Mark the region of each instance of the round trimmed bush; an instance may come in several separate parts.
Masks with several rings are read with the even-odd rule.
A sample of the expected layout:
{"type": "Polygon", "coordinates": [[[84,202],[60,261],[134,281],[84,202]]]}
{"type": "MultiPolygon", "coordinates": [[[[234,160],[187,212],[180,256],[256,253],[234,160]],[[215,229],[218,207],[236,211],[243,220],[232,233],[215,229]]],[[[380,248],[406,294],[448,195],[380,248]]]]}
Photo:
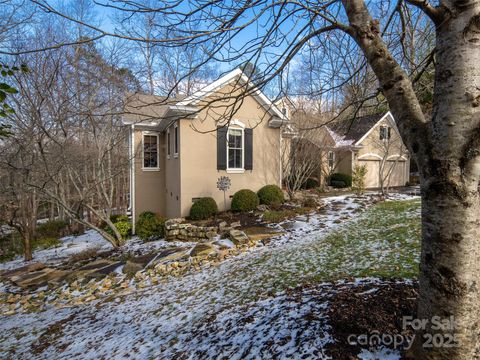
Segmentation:
{"type": "Polygon", "coordinates": [[[266,185],[261,188],[257,193],[259,200],[261,204],[270,205],[275,205],[282,204],[284,201],[284,195],[282,190],[276,185],[266,185]]]}
{"type": "Polygon", "coordinates": [[[339,173],[335,173],[330,176],[330,185],[336,188],[344,188],[351,187],[352,185],[352,176],[351,176],[347,174],[339,173]]]}
{"type": "Polygon", "coordinates": [[[203,220],[208,218],[214,215],[218,212],[218,207],[214,199],[210,197],[203,197],[194,202],[190,210],[190,216],[189,214],[190,219],[195,220],[203,220]]]}
{"type": "Polygon", "coordinates": [[[165,219],[154,213],[149,211],[147,211],[140,214],[138,220],[136,224],[136,232],[139,237],[143,240],[147,240],[153,238],[163,238],[165,234],[165,219]]]}
{"type": "Polygon", "coordinates": [[[233,197],[231,207],[232,211],[239,212],[247,212],[255,210],[259,203],[259,199],[256,193],[247,189],[243,189],[236,192],[233,197]]]}

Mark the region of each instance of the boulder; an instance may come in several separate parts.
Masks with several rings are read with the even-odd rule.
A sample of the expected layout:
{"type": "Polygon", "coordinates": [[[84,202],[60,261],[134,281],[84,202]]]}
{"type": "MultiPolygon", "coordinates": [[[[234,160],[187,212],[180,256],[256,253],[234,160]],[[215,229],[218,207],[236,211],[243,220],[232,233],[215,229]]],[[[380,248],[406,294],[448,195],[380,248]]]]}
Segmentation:
{"type": "Polygon", "coordinates": [[[26,274],[44,269],[46,267],[43,263],[37,262],[36,262],[11,270],[4,271],[1,273],[1,277],[6,279],[10,281],[12,277],[17,276],[21,276],[22,274],[26,274]]]}
{"type": "Polygon", "coordinates": [[[85,279],[100,279],[105,277],[116,269],[124,263],[117,261],[112,261],[104,259],[100,259],[87,264],[82,267],[74,272],[68,275],[68,280],[85,279]]]}
{"type": "Polygon", "coordinates": [[[268,211],[269,209],[269,207],[268,206],[264,204],[261,204],[257,206],[257,210],[263,212],[268,211]]]}
{"type": "Polygon", "coordinates": [[[235,245],[231,240],[227,239],[222,239],[215,241],[213,244],[219,247],[220,250],[226,250],[231,249],[235,247],[235,245]]]}
{"type": "Polygon", "coordinates": [[[249,238],[243,231],[234,229],[232,230],[230,230],[229,235],[231,241],[236,245],[240,245],[245,244],[249,242],[249,238]]]}
{"type": "Polygon", "coordinates": [[[195,245],[195,246],[190,252],[190,256],[194,257],[201,256],[207,256],[216,253],[217,251],[216,247],[213,244],[209,243],[199,243],[195,245]]]}
{"type": "Polygon", "coordinates": [[[163,263],[188,258],[188,249],[183,247],[181,248],[176,248],[166,249],[160,252],[157,257],[153,262],[155,264],[163,263]]]}
{"type": "Polygon", "coordinates": [[[66,277],[69,273],[69,271],[59,270],[51,268],[43,268],[42,270],[26,273],[11,277],[11,282],[16,285],[23,288],[36,288],[44,286],[50,283],[54,284],[58,284],[62,282],[66,277]]]}

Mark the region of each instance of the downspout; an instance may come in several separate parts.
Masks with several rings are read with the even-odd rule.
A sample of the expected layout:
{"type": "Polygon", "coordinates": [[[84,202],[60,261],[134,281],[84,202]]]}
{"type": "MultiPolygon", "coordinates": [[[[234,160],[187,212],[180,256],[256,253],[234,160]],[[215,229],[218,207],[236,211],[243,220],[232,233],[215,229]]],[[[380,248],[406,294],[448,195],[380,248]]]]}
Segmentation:
{"type": "Polygon", "coordinates": [[[130,139],[131,146],[130,150],[131,154],[131,159],[130,157],[131,164],[130,171],[131,175],[130,188],[131,186],[130,193],[130,203],[132,215],[132,234],[136,234],[135,221],[136,217],[135,208],[135,201],[136,203],[135,194],[135,135],[134,124],[132,124],[131,129],[131,141],[130,139]]]}
{"type": "Polygon", "coordinates": [[[279,177],[280,175],[279,182],[279,187],[282,188],[283,169],[283,165],[282,148],[282,131],[280,127],[279,131],[280,135],[279,142],[279,177]]]}

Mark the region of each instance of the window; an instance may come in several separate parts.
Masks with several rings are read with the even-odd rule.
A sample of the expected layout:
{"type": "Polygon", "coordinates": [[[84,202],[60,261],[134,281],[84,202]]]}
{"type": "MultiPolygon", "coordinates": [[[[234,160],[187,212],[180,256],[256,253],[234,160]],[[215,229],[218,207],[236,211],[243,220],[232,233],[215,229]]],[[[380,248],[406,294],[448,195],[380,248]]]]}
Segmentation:
{"type": "Polygon", "coordinates": [[[143,134],[143,169],[158,169],[159,167],[158,155],[159,155],[158,151],[158,147],[159,143],[157,134],[143,134]]]}
{"type": "Polygon", "coordinates": [[[167,158],[170,158],[171,154],[171,140],[170,129],[167,129],[167,158]]]}
{"type": "Polygon", "coordinates": [[[380,129],[380,140],[389,140],[391,136],[391,127],[385,126],[381,126],[380,129]]]}
{"type": "Polygon", "coordinates": [[[228,169],[243,169],[243,129],[237,129],[233,128],[228,130],[227,158],[228,169]]]}
{"type": "Polygon", "coordinates": [[[334,167],[335,157],[335,153],[333,151],[329,151],[328,154],[328,165],[330,169],[333,169],[334,167]]]}
{"type": "Polygon", "coordinates": [[[176,157],[178,156],[179,148],[179,139],[178,126],[176,123],[174,126],[174,156],[176,157]]]}

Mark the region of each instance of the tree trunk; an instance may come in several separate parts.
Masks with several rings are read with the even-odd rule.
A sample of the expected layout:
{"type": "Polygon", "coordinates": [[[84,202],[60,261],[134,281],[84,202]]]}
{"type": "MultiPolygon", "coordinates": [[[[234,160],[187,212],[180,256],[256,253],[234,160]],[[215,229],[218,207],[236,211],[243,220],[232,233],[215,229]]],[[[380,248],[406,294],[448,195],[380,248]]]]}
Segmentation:
{"type": "Polygon", "coordinates": [[[457,328],[443,331],[443,341],[451,334],[455,336],[459,347],[425,347],[424,343],[429,334],[442,333],[428,326],[424,332],[420,331],[417,336],[414,351],[416,359],[474,359],[480,357],[480,199],[479,191],[480,163],[480,114],[479,110],[480,92],[480,5],[478,1],[473,5],[464,1],[465,9],[455,4],[457,13],[437,28],[437,60],[433,117],[431,125],[432,143],[428,165],[422,169],[422,248],[418,318],[431,320],[434,315],[446,319],[453,315],[457,328]]]}
{"type": "Polygon", "coordinates": [[[368,62],[377,76],[387,99],[403,139],[420,169],[422,196],[422,248],[420,272],[420,288],[417,318],[426,320],[426,327],[417,331],[413,348],[409,355],[417,359],[480,359],[480,197],[479,193],[480,163],[480,2],[471,0],[441,2],[449,8],[440,22],[437,18],[436,72],[432,121],[426,121],[407,75],[395,61],[381,38],[377,20],[372,20],[363,0],[344,1],[343,3],[351,25],[350,32],[364,52],[368,62]],[[455,322],[454,328],[435,329],[434,320],[442,320],[446,326],[452,315],[455,322]]]}
{"type": "Polygon", "coordinates": [[[29,261],[33,259],[31,245],[31,237],[27,230],[27,232],[24,234],[23,235],[24,253],[24,259],[25,261],[29,261]]]}

